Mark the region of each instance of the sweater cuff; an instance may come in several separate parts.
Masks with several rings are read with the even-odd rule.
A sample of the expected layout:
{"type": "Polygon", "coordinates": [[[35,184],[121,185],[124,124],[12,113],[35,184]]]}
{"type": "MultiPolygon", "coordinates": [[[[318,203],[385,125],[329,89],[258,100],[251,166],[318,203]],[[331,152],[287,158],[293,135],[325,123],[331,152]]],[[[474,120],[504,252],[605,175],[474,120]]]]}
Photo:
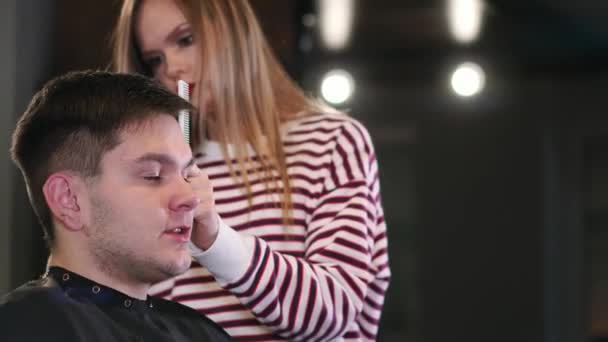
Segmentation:
{"type": "Polygon", "coordinates": [[[190,242],[190,248],[192,255],[201,265],[205,266],[220,284],[227,284],[239,280],[245,273],[251,262],[254,246],[254,241],[252,237],[240,234],[224,223],[222,219],[218,217],[219,228],[217,237],[209,249],[205,250],[200,249],[190,242]]]}

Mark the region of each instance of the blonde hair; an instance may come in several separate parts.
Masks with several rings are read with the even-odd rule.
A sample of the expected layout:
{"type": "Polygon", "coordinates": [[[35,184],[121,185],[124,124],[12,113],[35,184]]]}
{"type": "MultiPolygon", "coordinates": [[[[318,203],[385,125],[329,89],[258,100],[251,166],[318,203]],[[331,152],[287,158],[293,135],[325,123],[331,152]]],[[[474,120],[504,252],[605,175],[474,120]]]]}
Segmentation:
{"type": "MultiPolygon", "coordinates": [[[[200,85],[208,81],[214,104],[213,131],[220,145],[231,175],[236,180],[242,180],[246,187],[246,192],[250,205],[252,201],[252,186],[247,172],[235,172],[235,163],[228,153],[228,144],[234,144],[236,163],[240,170],[245,170],[253,161],[246,144],[251,146],[262,166],[258,171],[257,177],[264,182],[268,193],[279,192],[279,181],[283,184],[281,203],[284,222],[288,224],[292,207],[291,188],[287,171],[286,159],[280,132],[280,124],[298,116],[321,111],[321,106],[304,95],[303,91],[288,76],[268,45],[254,12],[246,0],[175,0],[194,29],[195,38],[204,43],[205,48],[200,50],[203,72],[199,77],[200,85]]],[[[121,12],[116,25],[113,40],[113,67],[118,72],[147,73],[138,53],[134,30],[134,18],[142,0],[124,0],[121,12]]],[[[192,124],[192,144],[197,147],[202,141],[205,134],[205,117],[197,114],[192,124]]],[[[204,87],[198,87],[199,93],[204,87]]]]}

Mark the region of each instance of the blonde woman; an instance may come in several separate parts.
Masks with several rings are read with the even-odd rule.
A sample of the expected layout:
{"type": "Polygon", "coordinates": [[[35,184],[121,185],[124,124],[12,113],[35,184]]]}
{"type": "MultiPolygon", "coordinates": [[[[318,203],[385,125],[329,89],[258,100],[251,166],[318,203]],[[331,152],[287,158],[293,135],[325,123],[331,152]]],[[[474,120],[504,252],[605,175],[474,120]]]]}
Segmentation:
{"type": "Polygon", "coordinates": [[[307,97],[286,74],[268,46],[250,5],[244,0],[125,0],[115,29],[113,66],[120,72],[145,74],[158,80],[169,89],[176,91],[178,79],[191,83],[193,104],[200,110],[193,117],[192,146],[199,164],[211,180],[215,203],[201,203],[192,234],[195,262],[187,273],[156,285],[151,293],[195,308],[219,324],[237,339],[252,341],[311,340],[341,340],[364,341],[375,340],[390,273],[388,262],[386,228],[382,209],[375,153],[367,130],[354,119],[319,105],[307,97]]]}

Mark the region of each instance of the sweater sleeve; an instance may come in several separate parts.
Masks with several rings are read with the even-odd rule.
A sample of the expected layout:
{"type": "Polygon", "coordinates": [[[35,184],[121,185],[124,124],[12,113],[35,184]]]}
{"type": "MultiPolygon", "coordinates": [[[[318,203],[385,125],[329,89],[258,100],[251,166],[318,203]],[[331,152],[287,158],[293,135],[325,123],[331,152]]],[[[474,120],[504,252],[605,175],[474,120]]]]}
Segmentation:
{"type": "Polygon", "coordinates": [[[197,260],[206,266],[220,284],[238,297],[254,314],[257,318],[276,333],[289,340],[306,340],[327,341],[342,336],[355,325],[363,336],[370,339],[375,338],[382,305],[390,276],[387,251],[386,230],[380,200],[377,162],[371,140],[365,128],[352,119],[342,125],[332,142],[334,146],[330,163],[327,168],[322,189],[318,196],[310,218],[305,239],[305,252],[303,258],[287,255],[272,250],[264,240],[236,232],[231,228],[222,223],[218,237],[211,249],[197,255],[197,260]]]}

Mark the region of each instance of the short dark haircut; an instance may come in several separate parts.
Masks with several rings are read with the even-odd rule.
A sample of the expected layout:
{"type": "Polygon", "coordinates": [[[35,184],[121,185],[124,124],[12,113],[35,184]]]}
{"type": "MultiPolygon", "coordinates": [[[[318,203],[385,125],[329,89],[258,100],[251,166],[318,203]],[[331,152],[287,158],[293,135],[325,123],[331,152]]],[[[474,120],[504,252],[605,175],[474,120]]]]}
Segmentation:
{"type": "Polygon", "coordinates": [[[18,122],[12,137],[11,157],[23,174],[31,204],[42,226],[48,245],[52,246],[55,238],[51,213],[42,191],[45,182],[52,173],[60,171],[72,171],[86,178],[100,175],[100,162],[104,154],[118,145],[121,130],[129,125],[142,123],[151,118],[163,114],[171,115],[176,118],[180,110],[192,110],[191,104],[168,91],[155,81],[141,75],[111,73],[103,71],[72,72],[49,81],[34,97],[18,122]]]}

